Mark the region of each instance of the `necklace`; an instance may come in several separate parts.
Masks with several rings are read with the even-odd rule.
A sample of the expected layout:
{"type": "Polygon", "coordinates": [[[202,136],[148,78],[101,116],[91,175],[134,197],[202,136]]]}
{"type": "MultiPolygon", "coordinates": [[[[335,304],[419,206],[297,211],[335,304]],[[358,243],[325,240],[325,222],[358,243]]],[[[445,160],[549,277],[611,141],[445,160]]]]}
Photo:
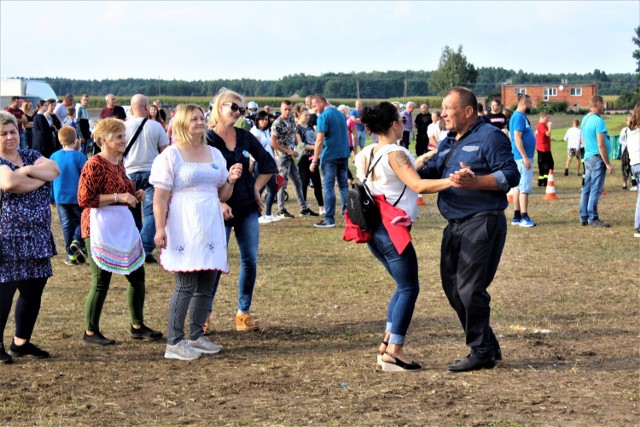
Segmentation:
{"type": "Polygon", "coordinates": [[[22,163],[20,155],[16,152],[15,156],[12,158],[8,157],[10,156],[2,155],[2,157],[14,164],[17,165],[20,163],[22,163]]]}

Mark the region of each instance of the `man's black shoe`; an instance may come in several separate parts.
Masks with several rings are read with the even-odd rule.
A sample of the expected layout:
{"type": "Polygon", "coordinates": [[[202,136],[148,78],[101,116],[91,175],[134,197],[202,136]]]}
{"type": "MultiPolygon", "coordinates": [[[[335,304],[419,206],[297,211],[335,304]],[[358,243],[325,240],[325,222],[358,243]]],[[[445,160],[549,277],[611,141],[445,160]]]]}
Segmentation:
{"type": "Polygon", "coordinates": [[[495,359],[492,358],[488,359],[481,359],[475,355],[470,355],[465,358],[459,361],[448,366],[448,370],[452,372],[463,372],[484,369],[491,369],[495,367],[495,359]]]}
{"type": "Polygon", "coordinates": [[[155,257],[150,253],[145,256],[145,263],[148,264],[157,264],[157,261],[155,257]]]}
{"type": "Polygon", "coordinates": [[[132,325],[130,329],[130,334],[133,339],[139,340],[141,339],[149,341],[155,341],[161,339],[163,336],[162,332],[153,330],[147,327],[146,325],[142,324],[139,329],[135,329],[132,325]]]}
{"type": "Polygon", "coordinates": [[[89,335],[85,332],[83,335],[83,342],[94,345],[104,346],[113,345],[115,344],[115,340],[109,339],[105,337],[98,331],[94,331],[94,335],[89,335]]]}
{"type": "Polygon", "coordinates": [[[38,359],[42,359],[50,357],[49,353],[39,348],[32,343],[28,342],[20,346],[16,345],[13,341],[9,348],[9,352],[8,352],[11,356],[18,357],[26,356],[28,355],[38,359]]]}
{"type": "Polygon", "coordinates": [[[501,349],[498,343],[496,342],[494,345],[494,360],[496,361],[500,361],[502,360],[502,356],[501,349]]]}
{"type": "Polygon", "coordinates": [[[0,363],[3,364],[9,364],[13,363],[13,361],[12,357],[8,354],[7,354],[3,345],[0,345],[0,363]]]}

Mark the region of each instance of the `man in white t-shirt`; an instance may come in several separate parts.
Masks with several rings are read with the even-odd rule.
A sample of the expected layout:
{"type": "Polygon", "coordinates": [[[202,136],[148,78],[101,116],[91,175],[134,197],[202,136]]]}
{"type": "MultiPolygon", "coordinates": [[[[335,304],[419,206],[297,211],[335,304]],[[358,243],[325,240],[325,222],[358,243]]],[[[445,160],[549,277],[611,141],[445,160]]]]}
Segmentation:
{"type": "MultiPolygon", "coordinates": [[[[138,205],[132,211],[137,226],[140,231],[145,254],[145,263],[157,263],[152,253],[155,248],[154,238],[155,234],[155,223],[153,212],[154,187],[149,183],[149,177],[154,159],[167,147],[169,140],[160,122],[153,120],[147,120],[139,135],[133,143],[127,155],[124,159],[124,164],[127,175],[133,182],[137,189],[144,189],[146,196],[142,208],[138,205]]],[[[130,111],[133,117],[125,122],[126,129],[125,134],[127,146],[149,112],[149,101],[144,95],[136,94],[131,99],[130,111]]]]}
{"type": "Polygon", "coordinates": [[[72,94],[66,94],[63,98],[62,102],[58,103],[55,108],[53,112],[58,118],[62,124],[67,117],[67,108],[73,106],[74,98],[72,94]]]}
{"type": "Polygon", "coordinates": [[[571,161],[574,157],[576,159],[577,167],[577,175],[580,176],[581,154],[580,150],[581,140],[580,122],[577,120],[573,120],[573,127],[567,129],[564,139],[567,143],[567,151],[568,155],[565,166],[564,176],[568,176],[568,169],[571,163],[571,161]]]}

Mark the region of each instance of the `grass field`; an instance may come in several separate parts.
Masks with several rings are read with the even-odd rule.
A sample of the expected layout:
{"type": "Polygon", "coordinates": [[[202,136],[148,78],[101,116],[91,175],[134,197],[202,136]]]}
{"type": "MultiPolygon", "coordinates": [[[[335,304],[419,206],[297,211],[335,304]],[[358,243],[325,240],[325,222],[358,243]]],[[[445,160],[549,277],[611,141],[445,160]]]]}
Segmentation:
{"type": "MultiPolygon", "coordinates": [[[[389,374],[376,370],[376,352],[384,327],[386,304],[394,289],[391,279],[364,246],[341,241],[342,228],[315,230],[312,219],[299,218],[261,226],[259,266],[253,309],[266,327],[258,333],[235,333],[233,326],[237,295],[238,253],[234,239],[230,244],[231,273],[223,278],[215,302],[212,340],[224,347],[222,354],[188,363],[163,360],[164,343],[138,343],[129,340],[125,280],[115,276],[103,313],[101,330],[119,343],[107,349],[84,346],[81,342],[84,304],[90,281],[88,266],[65,267],[61,254],[53,258],[54,276],[49,280],[33,341],[53,353],[45,362],[24,359],[0,368],[0,425],[56,425],[67,426],[122,425],[335,425],[498,426],[611,426],[636,425],[640,416],[638,405],[640,384],[638,259],[640,239],[633,239],[633,218],[637,194],[621,190],[620,161],[615,161],[616,175],[608,176],[600,206],[601,217],[613,225],[609,230],[580,226],[578,215],[580,177],[562,175],[558,165],[555,177],[558,201],[542,201],[543,190],[535,186],[529,210],[538,227],[527,229],[510,226],[499,271],[489,290],[492,296],[492,325],[502,344],[504,359],[494,370],[459,374],[447,373],[446,365],[467,353],[461,328],[441,289],[438,270],[440,241],[446,222],[435,209],[436,196],[428,196],[412,233],[420,264],[421,290],[405,351],[425,364],[425,370],[411,374],[389,374]]],[[[146,323],[166,332],[167,306],[173,287],[173,277],[156,266],[147,267],[146,323]]],[[[562,119],[554,116],[554,156],[557,165],[564,164],[566,149],[562,119]]],[[[64,247],[56,213],[52,224],[59,251],[64,247]]],[[[8,345],[14,326],[11,318],[3,341],[8,345]]],[[[286,208],[297,214],[293,195],[286,208]]]]}

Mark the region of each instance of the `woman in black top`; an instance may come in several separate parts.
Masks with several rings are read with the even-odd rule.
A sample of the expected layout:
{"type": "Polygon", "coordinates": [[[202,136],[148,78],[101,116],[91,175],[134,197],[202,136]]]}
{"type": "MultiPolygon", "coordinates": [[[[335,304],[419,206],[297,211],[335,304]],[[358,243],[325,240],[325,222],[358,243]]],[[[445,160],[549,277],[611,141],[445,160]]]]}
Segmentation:
{"type": "MultiPolygon", "coordinates": [[[[241,268],[239,276],[238,309],[236,317],[236,330],[241,331],[257,330],[259,326],[258,321],[250,315],[250,310],[257,269],[257,257],[259,238],[259,226],[258,219],[264,206],[260,196],[259,191],[277,171],[275,161],[262,145],[250,132],[234,127],[235,123],[245,112],[244,101],[240,95],[227,89],[222,89],[215,99],[208,125],[209,129],[206,135],[206,142],[220,151],[226,160],[228,168],[237,163],[241,163],[243,168],[241,177],[235,183],[232,196],[222,206],[228,243],[232,227],[238,244],[241,260],[241,268]],[[258,165],[257,179],[249,167],[250,157],[254,158],[258,165]]],[[[214,295],[217,288],[217,282],[214,288],[214,295]]]]}
{"type": "Polygon", "coordinates": [[[319,168],[311,172],[310,169],[311,161],[314,155],[313,148],[315,144],[315,132],[312,126],[309,125],[310,115],[309,110],[302,104],[297,104],[294,108],[294,115],[296,122],[296,132],[300,135],[302,143],[305,144],[305,151],[299,155],[298,169],[302,183],[302,193],[307,201],[307,190],[310,180],[313,184],[314,194],[318,204],[320,215],[323,215],[325,211],[324,206],[323,191],[319,168]]]}

